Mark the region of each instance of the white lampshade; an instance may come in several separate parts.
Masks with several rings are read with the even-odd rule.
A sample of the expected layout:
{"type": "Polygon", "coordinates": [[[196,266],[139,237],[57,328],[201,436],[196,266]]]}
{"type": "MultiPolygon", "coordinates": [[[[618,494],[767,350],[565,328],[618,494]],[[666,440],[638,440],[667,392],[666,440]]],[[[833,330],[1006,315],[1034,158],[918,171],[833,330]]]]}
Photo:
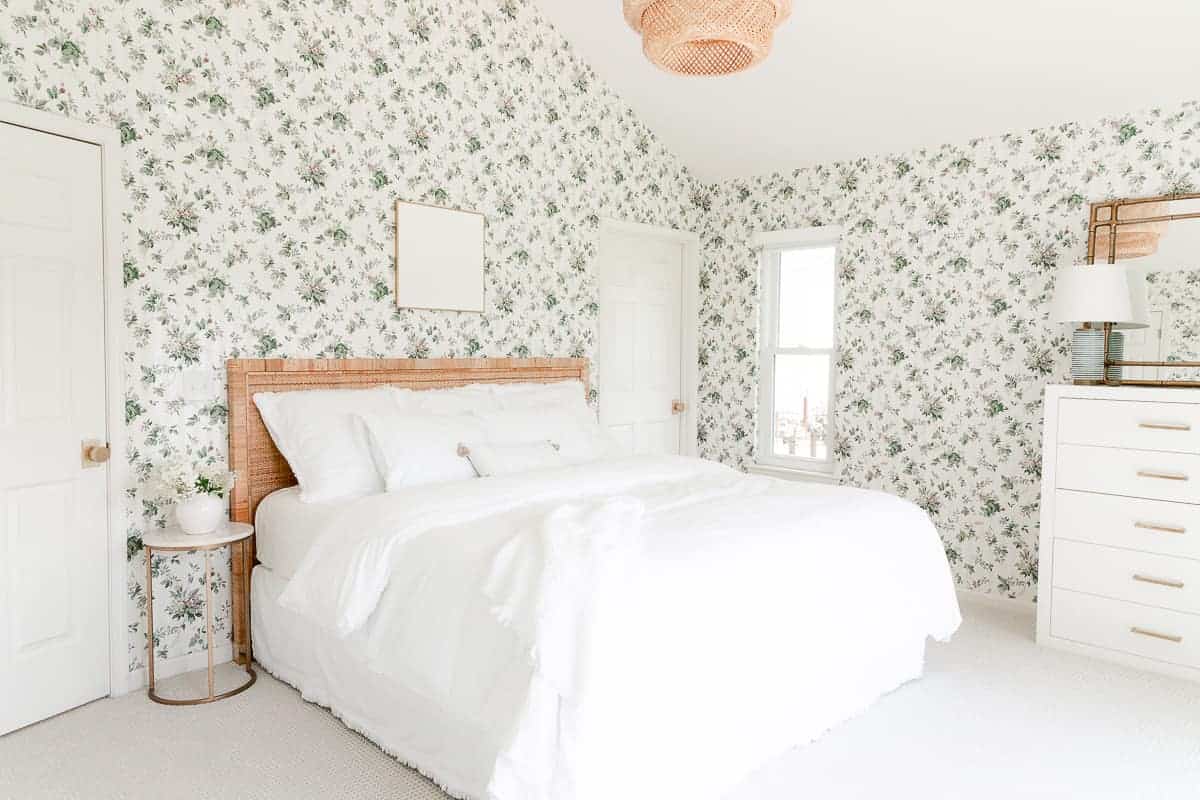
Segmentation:
{"type": "Polygon", "coordinates": [[[1118,264],[1102,264],[1064,267],[1058,271],[1050,318],[1057,322],[1112,324],[1114,329],[1135,329],[1149,327],[1149,318],[1145,275],[1118,264]]]}

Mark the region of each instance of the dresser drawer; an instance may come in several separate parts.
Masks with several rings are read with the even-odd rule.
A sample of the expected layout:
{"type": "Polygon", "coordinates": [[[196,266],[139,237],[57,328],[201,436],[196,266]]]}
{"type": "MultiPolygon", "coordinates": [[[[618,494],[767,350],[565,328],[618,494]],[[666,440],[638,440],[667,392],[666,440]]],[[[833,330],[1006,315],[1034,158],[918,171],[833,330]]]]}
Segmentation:
{"type": "Polygon", "coordinates": [[[1062,588],[1186,612],[1200,614],[1200,561],[1110,547],[1062,539],[1055,541],[1052,580],[1054,588],[1062,588]]]}
{"type": "Polygon", "coordinates": [[[1058,440],[1060,444],[1074,444],[1200,454],[1200,404],[1077,399],[1062,399],[1059,404],[1058,440]]]}
{"type": "Polygon", "coordinates": [[[1054,497],[1053,533],[1054,537],[1200,560],[1200,505],[1195,505],[1065,490],[1056,490],[1054,497]]]}
{"type": "Polygon", "coordinates": [[[1184,666],[1200,668],[1200,616],[1150,607],[1059,589],[1053,589],[1050,629],[1051,636],[1184,666]]]}
{"type": "Polygon", "coordinates": [[[1075,445],[1060,445],[1057,452],[1056,488],[1189,503],[1200,503],[1200,455],[1075,445]]]}

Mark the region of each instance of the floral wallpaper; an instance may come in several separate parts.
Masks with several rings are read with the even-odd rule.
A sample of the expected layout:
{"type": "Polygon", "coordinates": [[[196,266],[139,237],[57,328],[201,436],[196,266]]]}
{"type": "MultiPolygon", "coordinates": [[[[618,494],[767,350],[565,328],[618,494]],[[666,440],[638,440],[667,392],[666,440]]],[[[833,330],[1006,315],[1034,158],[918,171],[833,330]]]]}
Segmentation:
{"type": "MultiPolygon", "coordinates": [[[[1042,390],[1068,375],[1067,331],[1045,320],[1054,267],[1083,259],[1087,202],[1100,198],[1197,190],[1200,180],[1200,104],[714,184],[699,184],[539,15],[532,0],[260,0],[254,3],[175,0],[0,0],[0,98],[117,128],[121,131],[126,344],[124,379],[132,480],[127,489],[130,669],[144,666],[146,612],[141,532],[168,522],[170,506],[148,491],[155,466],[173,458],[218,465],[226,461],[225,359],[232,357],[592,355],[598,297],[593,266],[599,220],[608,217],[686,228],[702,234],[700,453],[743,468],[753,460],[757,360],[757,259],[748,242],[753,231],[837,224],[846,229],[840,253],[839,364],[834,442],[840,481],[898,492],[927,508],[942,533],[957,579],[964,588],[1019,597],[1034,597],[1042,390]],[[394,309],[392,207],[396,198],[468,208],[487,214],[485,315],[394,309]],[[201,397],[183,391],[185,379],[207,386],[201,397]]],[[[197,556],[156,556],[155,648],[163,658],[203,649],[203,569],[197,556]]],[[[228,561],[213,576],[221,634],[229,630],[228,561]]]]}
{"type": "MultiPolygon", "coordinates": [[[[1129,331],[1125,333],[1126,359],[1144,358],[1151,360],[1200,362],[1200,269],[1182,269],[1178,271],[1149,271],[1146,277],[1148,307],[1152,315],[1157,314],[1158,320],[1146,331],[1129,331]],[[1134,342],[1139,339],[1150,341],[1141,345],[1146,349],[1135,355],[1133,351],[1134,342]]],[[[1197,380],[1196,369],[1180,368],[1127,368],[1125,377],[1164,380],[1197,380]]],[[[1172,223],[1200,227],[1200,221],[1172,223]]]]}
{"type": "MultiPolygon", "coordinates": [[[[121,232],[126,299],[125,407],[133,482],[126,490],[128,518],[130,669],[145,663],[145,593],[141,533],[168,521],[170,508],[147,491],[154,466],[176,457],[200,463],[226,463],[225,360],[230,357],[462,356],[591,355],[594,345],[597,290],[591,266],[599,220],[606,217],[695,229],[692,180],[680,164],[573,53],[528,0],[267,0],[255,2],[0,0],[0,98],[120,129],[123,148],[124,223],[121,232]],[[473,209],[487,214],[486,304],[484,315],[395,310],[393,294],[393,204],[396,198],[473,209]],[[209,389],[198,403],[183,391],[184,376],[208,378],[209,389]]],[[[156,657],[178,656],[204,648],[202,560],[193,554],[154,557],[156,657]]],[[[228,559],[214,575],[221,635],[229,634],[228,559]]]]}
{"type": "Polygon", "coordinates": [[[1046,320],[1055,267],[1085,261],[1088,203],[1105,198],[1200,191],[1200,102],[1179,107],[871,158],[722,183],[704,190],[702,345],[701,454],[743,466],[753,461],[757,362],[757,257],[748,242],[753,231],[832,225],[844,227],[839,257],[838,358],[834,442],[837,476],[845,483],[893,491],[926,508],[941,532],[959,585],[971,590],[1032,599],[1036,592],[1042,401],[1044,386],[1069,379],[1069,330],[1046,320]]]}

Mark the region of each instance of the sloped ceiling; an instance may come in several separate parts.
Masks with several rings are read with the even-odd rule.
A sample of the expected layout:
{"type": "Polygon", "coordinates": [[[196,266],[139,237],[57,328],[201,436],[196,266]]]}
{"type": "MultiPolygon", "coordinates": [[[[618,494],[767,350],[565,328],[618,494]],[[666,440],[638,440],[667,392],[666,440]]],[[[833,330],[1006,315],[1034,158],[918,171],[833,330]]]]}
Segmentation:
{"type": "Polygon", "coordinates": [[[722,78],[683,78],[660,71],[642,57],[638,36],[623,21],[620,0],[536,0],[547,18],[700,178],[711,180],[789,170],[801,166],[970,139],[1142,109],[1200,97],[1200,4],[1195,0],[1008,0],[999,3],[976,0],[844,0],[818,3],[796,0],[793,15],[776,36],[775,50],[767,61],[746,73],[722,78]]]}

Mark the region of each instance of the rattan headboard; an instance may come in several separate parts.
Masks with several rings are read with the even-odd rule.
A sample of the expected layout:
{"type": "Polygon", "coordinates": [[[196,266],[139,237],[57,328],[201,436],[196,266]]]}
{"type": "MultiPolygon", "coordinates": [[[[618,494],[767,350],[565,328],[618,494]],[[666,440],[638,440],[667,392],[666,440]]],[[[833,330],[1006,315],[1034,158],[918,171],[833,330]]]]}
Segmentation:
{"type": "Polygon", "coordinates": [[[588,363],[586,359],[533,359],[350,359],[338,360],[298,359],[276,360],[236,359],[228,361],[229,442],[230,466],[239,476],[231,497],[231,520],[251,523],[258,503],[272,491],[294,485],[296,481],[286,461],[276,448],[253,401],[253,395],[259,392],[281,392],[312,389],[346,389],[385,385],[422,389],[458,386],[474,383],[545,382],[578,379],[587,384],[588,363]]]}
{"type": "MultiPolygon", "coordinates": [[[[290,467],[275,446],[252,399],[257,392],[279,392],[312,389],[348,389],[384,385],[421,389],[457,386],[474,383],[549,382],[578,379],[588,386],[588,360],[572,358],[536,358],[528,359],[238,359],[228,360],[229,464],[239,477],[231,495],[230,517],[233,521],[252,522],[258,503],[270,492],[296,484],[290,467]]],[[[234,645],[237,661],[245,663],[250,657],[245,635],[249,620],[249,573],[255,561],[252,548],[233,562],[234,645]]]]}

